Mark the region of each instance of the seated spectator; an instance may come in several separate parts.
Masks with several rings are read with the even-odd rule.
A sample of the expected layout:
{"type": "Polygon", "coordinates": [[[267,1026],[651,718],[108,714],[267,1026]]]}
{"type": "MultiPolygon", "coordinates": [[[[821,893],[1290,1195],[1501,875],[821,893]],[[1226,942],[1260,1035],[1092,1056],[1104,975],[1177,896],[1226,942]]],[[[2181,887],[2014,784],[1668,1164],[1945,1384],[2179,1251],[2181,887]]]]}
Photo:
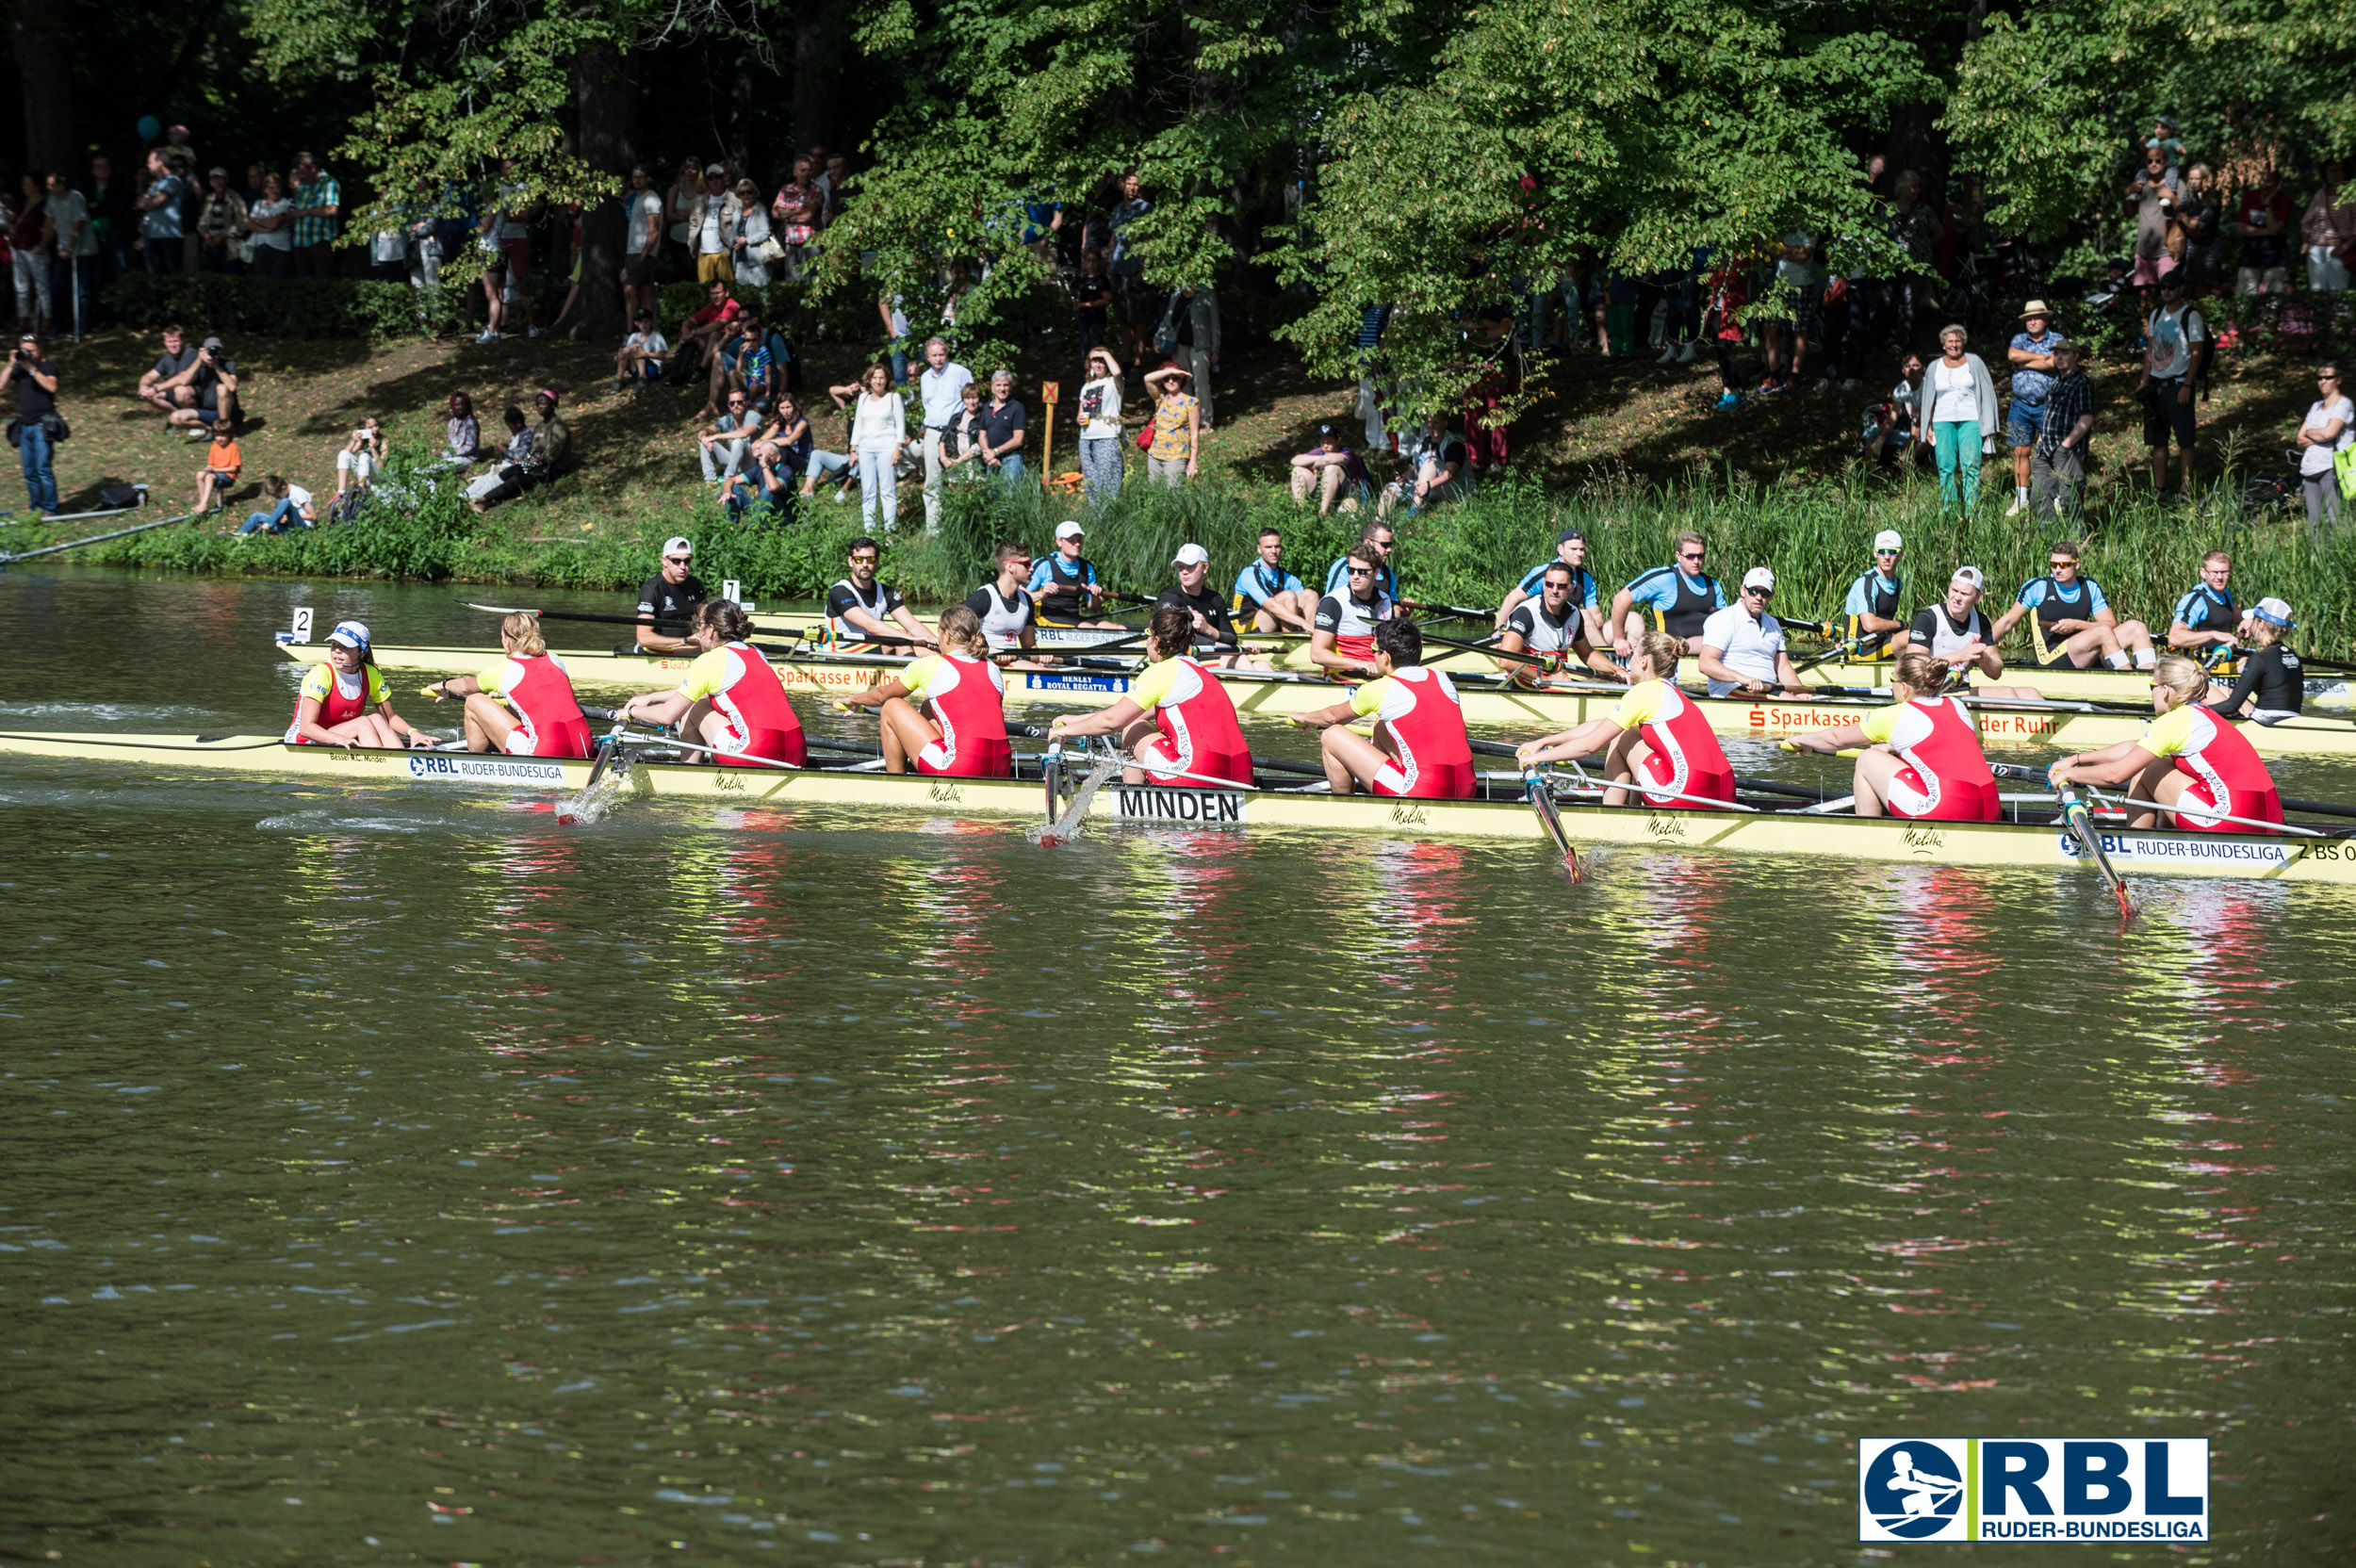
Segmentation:
{"type": "MultiPolygon", "coordinates": [[[[707,287],[707,304],[690,315],[683,323],[682,335],[667,368],[672,381],[683,383],[710,368],[724,335],[730,332],[743,308],[731,298],[728,282],[714,278],[707,287]]],[[[716,412],[714,403],[709,400],[701,415],[707,418],[716,412]]],[[[716,386],[712,396],[716,400],[716,386]]]]}
{"type": "Polygon", "coordinates": [[[371,415],[361,421],[336,457],[337,488],[331,503],[331,518],[337,521],[352,521],[375,474],[382,468],[384,450],[381,421],[371,415]]]}
{"type": "Polygon", "coordinates": [[[471,463],[482,456],[480,428],[469,395],[462,391],[451,393],[448,402],[449,417],[446,426],[447,457],[451,460],[471,463]]]}
{"type": "Polygon", "coordinates": [[[240,449],[232,433],[224,427],[215,429],[196,488],[195,510],[203,514],[225,507],[226,493],[238,478],[242,465],[240,449]]]}
{"type": "Polygon", "coordinates": [[[790,517],[794,512],[796,485],[811,464],[813,438],[810,422],[802,414],[797,400],[789,393],[779,397],[777,414],[766,434],[755,442],[752,450],[763,499],[790,517]]]}
{"type": "MultiPolygon", "coordinates": [[[[804,475],[800,493],[805,496],[812,495],[821,478],[841,474],[835,498],[839,504],[847,502],[849,488],[858,477],[858,465],[849,450],[841,454],[813,446],[804,475]]],[[[856,383],[829,385],[826,392],[845,417],[845,447],[850,449],[849,424],[854,400],[862,388],[856,383]]]]}
{"type": "Polygon", "coordinates": [[[758,304],[745,304],[712,360],[707,409],[720,401],[724,388],[732,387],[744,391],[750,408],[764,413],[783,387],[784,366],[791,352],[778,334],[767,329],[762,311],[758,304]]]}
{"type": "Polygon", "coordinates": [[[1927,466],[1931,461],[1931,444],[1922,440],[1919,425],[1920,395],[1926,368],[1922,355],[1910,352],[1902,359],[1901,377],[1887,400],[1867,408],[1861,433],[1861,455],[1874,461],[1885,475],[1897,476],[1901,459],[1911,446],[1918,464],[1927,466]]]}
{"type": "Polygon", "coordinates": [[[1290,465],[1290,493],[1295,504],[1304,504],[1313,489],[1319,495],[1319,516],[1330,516],[1338,499],[1344,510],[1355,510],[1361,498],[1370,495],[1371,484],[1363,461],[1350,448],[1337,440],[1331,425],[1320,425],[1320,440],[1313,449],[1293,458],[1290,465]]]}
{"type": "Polygon", "coordinates": [[[1401,451],[1409,462],[1411,477],[1385,484],[1377,507],[1378,517],[1388,518],[1403,505],[1411,516],[1426,506],[1469,497],[1475,486],[1464,441],[1448,432],[1446,413],[1437,411],[1428,416],[1423,433],[1401,451]]]}
{"type": "Polygon", "coordinates": [[[237,417],[237,395],[238,380],[236,363],[226,357],[221,337],[205,337],[188,374],[186,389],[192,394],[193,405],[178,407],[168,417],[168,425],[186,431],[192,439],[215,425],[234,430],[237,417]]]}
{"type": "Polygon", "coordinates": [[[196,394],[192,384],[199,351],[187,344],[183,329],[176,323],[164,328],[161,335],[162,353],[153,367],[141,376],[135,396],[165,415],[169,423],[180,412],[195,407],[196,394]]]}
{"type": "Polygon", "coordinates": [[[744,392],[732,390],[726,395],[727,409],[696,432],[704,482],[727,491],[741,469],[754,434],[760,431],[762,417],[752,412],[744,392]]]}
{"type": "Polygon", "coordinates": [[[639,384],[662,379],[665,360],[671,349],[660,330],[653,309],[642,307],[635,314],[633,330],[616,355],[613,389],[619,392],[626,384],[639,384]]]}
{"type": "Polygon", "coordinates": [[[317,527],[317,516],[311,493],[275,474],[270,474],[263,481],[265,498],[274,503],[269,513],[253,513],[236,533],[239,538],[266,531],[272,533],[282,533],[299,527],[307,529],[317,527]]]}
{"type": "Polygon", "coordinates": [[[532,458],[532,437],[522,410],[511,404],[504,410],[503,418],[508,434],[506,445],[493,470],[471,481],[466,490],[469,503],[478,513],[486,510],[491,497],[512,480],[520,481],[532,458]]]}

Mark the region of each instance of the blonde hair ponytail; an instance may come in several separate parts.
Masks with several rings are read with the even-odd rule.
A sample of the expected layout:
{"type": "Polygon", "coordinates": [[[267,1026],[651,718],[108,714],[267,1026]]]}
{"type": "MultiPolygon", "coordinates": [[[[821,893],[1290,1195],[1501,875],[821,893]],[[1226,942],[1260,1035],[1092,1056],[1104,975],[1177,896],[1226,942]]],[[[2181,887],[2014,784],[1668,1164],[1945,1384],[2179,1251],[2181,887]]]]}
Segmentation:
{"type": "Polygon", "coordinates": [[[501,629],[503,636],[515,643],[515,652],[527,658],[546,655],[547,647],[536,613],[526,610],[509,613],[503,620],[501,629]]]}
{"type": "Polygon", "coordinates": [[[965,604],[957,604],[944,611],[939,624],[941,645],[944,650],[978,660],[988,658],[990,651],[978,615],[965,604]]]}
{"type": "Polygon", "coordinates": [[[1683,640],[1658,628],[1644,629],[1635,641],[1635,650],[1648,661],[1656,678],[1672,681],[1676,679],[1680,662],[1686,652],[1686,644],[1683,640]]]}
{"type": "Polygon", "coordinates": [[[1894,679],[1912,687],[1918,694],[1926,695],[1937,692],[1945,684],[1951,670],[1950,662],[1935,657],[1921,648],[1909,648],[1896,660],[1892,671],[1894,679]]]}
{"type": "Polygon", "coordinates": [[[2169,691],[2175,698],[2170,708],[2182,708],[2195,705],[2205,695],[2209,683],[2208,676],[2193,659],[2171,653],[2158,659],[2152,676],[2155,684],[2169,691]]]}

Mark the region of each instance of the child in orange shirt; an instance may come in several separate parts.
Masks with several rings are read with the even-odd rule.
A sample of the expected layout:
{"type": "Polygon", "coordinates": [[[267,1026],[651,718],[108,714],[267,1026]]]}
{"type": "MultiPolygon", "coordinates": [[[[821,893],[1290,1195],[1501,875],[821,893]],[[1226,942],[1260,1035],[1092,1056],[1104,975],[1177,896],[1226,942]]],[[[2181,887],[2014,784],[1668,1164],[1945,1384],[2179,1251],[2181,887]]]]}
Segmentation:
{"type": "Polygon", "coordinates": [[[237,482],[242,466],[240,450],[232,433],[225,428],[217,428],[213,433],[204,470],[197,482],[195,510],[204,514],[225,506],[227,490],[237,482]]]}

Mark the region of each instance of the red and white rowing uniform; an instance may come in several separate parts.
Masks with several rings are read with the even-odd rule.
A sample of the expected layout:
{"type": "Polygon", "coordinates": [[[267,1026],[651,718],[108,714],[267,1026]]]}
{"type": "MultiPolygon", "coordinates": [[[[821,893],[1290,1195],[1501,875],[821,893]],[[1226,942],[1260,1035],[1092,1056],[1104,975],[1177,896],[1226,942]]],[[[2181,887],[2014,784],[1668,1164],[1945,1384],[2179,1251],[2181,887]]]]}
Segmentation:
{"type": "Polygon", "coordinates": [[[1623,731],[1636,730],[1646,754],[1634,761],[1635,782],[1648,804],[1712,809],[1711,802],[1734,800],[1734,774],[1705,715],[1678,689],[1659,678],[1637,684],[1618,701],[1611,716],[1623,731]]]}
{"type": "Polygon", "coordinates": [[[702,654],[690,665],[678,690],[696,701],[708,700],[724,720],[725,733],[713,760],[725,764],[756,765],[761,760],[802,766],[807,759],[806,740],[798,719],[773,667],[759,650],[742,643],[728,643],[702,654]]]}
{"type": "Polygon", "coordinates": [[[509,736],[504,749],[511,756],[583,759],[592,755],[595,743],[587,721],[579,705],[568,675],[557,655],[548,653],[536,656],[512,656],[480,673],[476,678],[484,694],[506,704],[517,717],[509,736]]]}
{"type": "Polygon", "coordinates": [[[2156,758],[2168,758],[2188,780],[2173,809],[2178,825],[2223,832],[2260,832],[2266,829],[2251,823],[2279,825],[2283,821],[2282,805],[2273,779],[2248,739],[2233,723],[2202,707],[2175,708],[2150,724],[2138,744],[2156,758]],[[2222,822],[2220,815],[2250,819],[2245,822],[2222,822]]]}
{"type": "Polygon", "coordinates": [[[946,651],[913,660],[898,678],[940,731],[940,738],[926,744],[914,760],[919,774],[968,777],[1007,777],[1012,774],[1012,751],[1004,718],[1004,678],[993,662],[946,651]]]}
{"type": "Polygon", "coordinates": [[[286,743],[316,743],[300,735],[300,708],[303,697],[319,702],[319,725],[329,729],[372,711],[390,698],[389,687],[376,664],[365,662],[356,674],[347,675],[338,672],[332,662],[323,661],[311,666],[300,686],[296,713],[285,735],[286,743]]]}
{"type": "Polygon", "coordinates": [[[1141,709],[1153,713],[1160,733],[1137,746],[1136,756],[1152,784],[1205,787],[1204,779],[1225,779],[1249,788],[1253,781],[1252,759],[1230,696],[1217,679],[1192,657],[1181,656],[1151,665],[1133,681],[1128,696],[1141,709]]]}
{"type": "Polygon", "coordinates": [[[1374,654],[1374,630],[1379,624],[1393,617],[1394,606],[1389,595],[1378,589],[1371,600],[1357,599],[1346,586],[1319,598],[1313,623],[1315,629],[1333,632],[1335,652],[1353,662],[1372,665],[1374,654]]]}
{"type": "Polygon", "coordinates": [[[1391,754],[1369,783],[1374,795],[1420,798],[1472,798],[1477,783],[1460,697],[1445,672],[1415,664],[1356,689],[1350,698],[1352,710],[1359,715],[1375,714],[1377,744],[1387,732],[1391,754]]]}
{"type": "Polygon", "coordinates": [[[1863,717],[1859,727],[1871,742],[1889,744],[1906,764],[1891,778],[1887,807],[1892,815],[1910,819],[1968,822],[1997,822],[2003,814],[1998,788],[1986,760],[1975,723],[1957,697],[1922,697],[1875,710],[1863,717]]]}

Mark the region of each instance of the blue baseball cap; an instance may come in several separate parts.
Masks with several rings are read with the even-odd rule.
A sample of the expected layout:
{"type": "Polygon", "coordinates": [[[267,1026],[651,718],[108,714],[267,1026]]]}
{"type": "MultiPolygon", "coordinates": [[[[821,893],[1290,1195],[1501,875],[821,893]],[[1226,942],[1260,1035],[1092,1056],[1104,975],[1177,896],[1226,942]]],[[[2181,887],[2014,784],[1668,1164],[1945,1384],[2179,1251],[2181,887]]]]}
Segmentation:
{"type": "Polygon", "coordinates": [[[339,644],[365,652],[370,647],[370,633],[366,624],[355,621],[345,621],[337,624],[328,635],[326,641],[330,644],[339,644]]]}

